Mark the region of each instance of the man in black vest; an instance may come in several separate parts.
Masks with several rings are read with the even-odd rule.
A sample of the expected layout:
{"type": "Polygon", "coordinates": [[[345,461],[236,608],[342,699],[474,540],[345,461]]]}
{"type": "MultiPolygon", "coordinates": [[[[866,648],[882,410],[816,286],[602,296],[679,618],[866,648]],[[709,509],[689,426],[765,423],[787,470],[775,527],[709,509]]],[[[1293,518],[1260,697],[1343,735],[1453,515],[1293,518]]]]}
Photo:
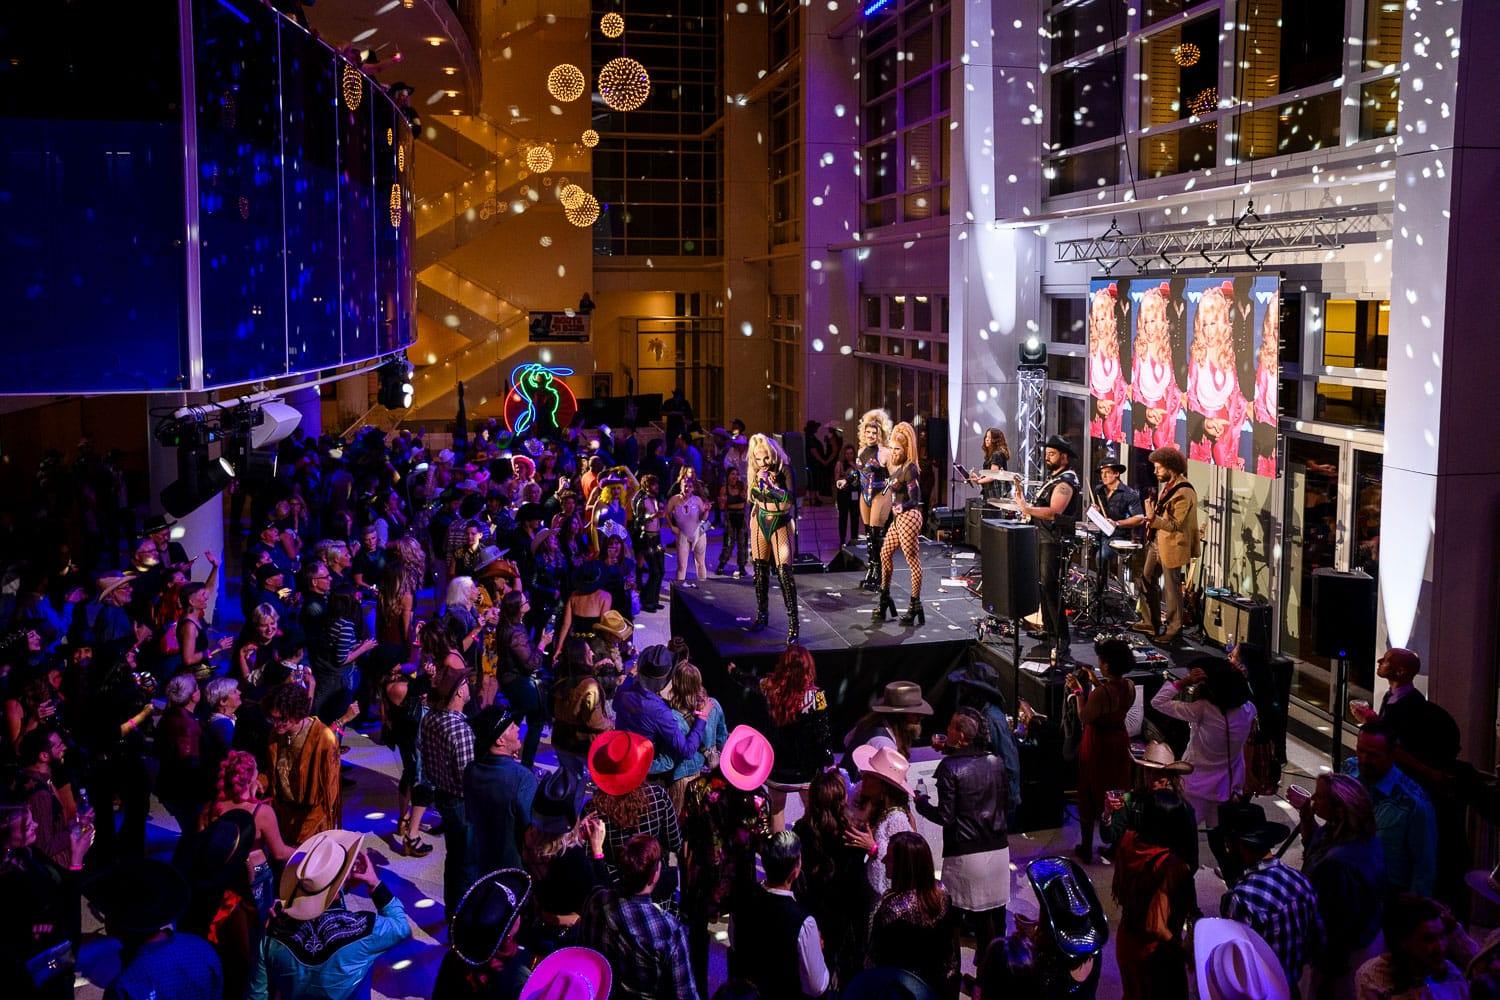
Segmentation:
{"type": "Polygon", "coordinates": [[[795,899],[791,887],[801,870],[800,841],[796,834],[786,830],[772,836],[760,854],[766,882],[739,904],[731,923],[730,975],[753,981],[763,997],[819,997],[828,989],[830,976],[822,951],[820,934],[815,918],[795,899]]]}
{"type": "Polygon", "coordinates": [[[1076,453],[1066,439],[1055,434],[1046,439],[1044,455],[1047,476],[1036,496],[1034,505],[1022,505],[1022,510],[1037,526],[1040,599],[1045,632],[1059,659],[1070,659],[1070,636],[1062,592],[1062,580],[1068,545],[1072,544],[1078,519],[1082,512],[1080,480],[1069,464],[1076,453]]]}

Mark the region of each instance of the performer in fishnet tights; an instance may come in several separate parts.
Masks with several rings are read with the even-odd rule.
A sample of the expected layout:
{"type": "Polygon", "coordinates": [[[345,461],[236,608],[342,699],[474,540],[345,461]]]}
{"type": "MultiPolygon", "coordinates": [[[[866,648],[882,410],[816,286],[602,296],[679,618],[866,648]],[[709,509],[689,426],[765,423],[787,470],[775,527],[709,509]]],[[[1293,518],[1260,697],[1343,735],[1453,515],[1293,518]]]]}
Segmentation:
{"type": "Polygon", "coordinates": [[[885,492],[891,497],[893,514],[881,551],[881,579],[880,602],[871,620],[878,623],[896,617],[896,606],[889,595],[895,551],[899,547],[906,560],[911,576],[911,595],[908,610],[898,621],[902,627],[925,624],[925,612],[920,599],[923,575],[920,558],[919,541],[922,527],[921,496],[915,431],[910,423],[902,422],[895,426],[888,441],[887,470],[889,477],[885,492]]]}

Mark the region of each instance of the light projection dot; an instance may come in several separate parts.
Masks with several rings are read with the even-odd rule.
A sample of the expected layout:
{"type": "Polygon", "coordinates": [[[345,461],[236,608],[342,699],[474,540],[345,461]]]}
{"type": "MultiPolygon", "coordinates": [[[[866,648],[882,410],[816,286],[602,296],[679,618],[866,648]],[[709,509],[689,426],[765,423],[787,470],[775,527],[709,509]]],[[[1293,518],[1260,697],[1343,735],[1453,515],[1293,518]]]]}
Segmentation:
{"type": "Polygon", "coordinates": [[[824,349],[824,341],[820,338],[814,338],[811,345],[814,351],[821,353],[824,349]]]}
{"type": "Polygon", "coordinates": [[[565,265],[559,265],[557,269],[557,273],[560,278],[566,276],[566,269],[565,265]]]}
{"type": "Polygon", "coordinates": [[[544,235],[539,238],[539,244],[543,247],[550,247],[553,243],[551,236],[544,235]]]}
{"type": "Polygon", "coordinates": [[[748,321],[743,321],[740,328],[743,336],[750,337],[753,335],[753,325],[748,321]]]}
{"type": "Polygon", "coordinates": [[[810,264],[811,269],[815,271],[820,271],[823,267],[823,262],[820,260],[812,260],[810,264]]]}
{"type": "Polygon", "coordinates": [[[852,354],[852,347],[849,345],[844,345],[840,347],[839,353],[842,355],[847,356],[852,354]]]}

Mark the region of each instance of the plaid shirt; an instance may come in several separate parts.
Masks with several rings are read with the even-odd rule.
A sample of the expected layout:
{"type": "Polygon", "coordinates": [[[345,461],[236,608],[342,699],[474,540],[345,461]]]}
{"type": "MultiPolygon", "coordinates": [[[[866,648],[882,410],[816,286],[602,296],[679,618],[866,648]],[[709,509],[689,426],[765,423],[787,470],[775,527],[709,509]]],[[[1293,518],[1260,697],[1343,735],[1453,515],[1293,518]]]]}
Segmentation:
{"type": "Polygon", "coordinates": [[[595,890],[584,905],[577,924],[577,943],[600,952],[608,958],[615,979],[610,995],[627,1000],[698,1000],[699,995],[691,974],[686,934],[680,923],[644,895],[625,897],[613,889],[602,887],[595,890]]]}
{"type": "Polygon", "coordinates": [[[1261,935],[1279,959],[1291,982],[1296,982],[1304,965],[1316,958],[1325,946],[1325,929],[1317,907],[1316,891],[1304,875],[1273,858],[1267,858],[1249,867],[1242,880],[1224,895],[1221,902],[1221,916],[1246,924],[1261,935]]]}
{"type": "MultiPolygon", "coordinates": [[[[683,842],[677,814],[666,791],[659,785],[649,783],[642,786],[647,798],[643,812],[635,826],[625,828],[612,824],[607,825],[604,851],[611,880],[617,878],[617,870],[614,863],[628,840],[641,833],[651,834],[661,845],[664,865],[670,853],[682,854],[683,842]]],[[[590,806],[585,812],[596,811],[590,806]]]]}
{"type": "Polygon", "coordinates": [[[429,712],[422,720],[419,731],[419,744],[423,774],[436,790],[450,796],[463,796],[463,773],[474,757],[474,734],[468,720],[462,713],[444,709],[429,712]]]}

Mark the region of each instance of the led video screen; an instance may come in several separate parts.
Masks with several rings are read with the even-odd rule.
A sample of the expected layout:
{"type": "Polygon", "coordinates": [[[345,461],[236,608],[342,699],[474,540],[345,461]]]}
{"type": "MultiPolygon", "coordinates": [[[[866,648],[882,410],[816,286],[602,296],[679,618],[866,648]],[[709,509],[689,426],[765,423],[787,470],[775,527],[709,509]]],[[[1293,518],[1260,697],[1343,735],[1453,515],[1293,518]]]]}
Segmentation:
{"type": "Polygon", "coordinates": [[[1191,459],[1269,477],[1275,477],[1280,299],[1280,276],[1257,273],[1231,273],[1200,277],[1162,276],[1103,277],[1092,280],[1089,297],[1088,378],[1091,398],[1090,435],[1096,439],[1151,450],[1174,443],[1191,459]]]}

